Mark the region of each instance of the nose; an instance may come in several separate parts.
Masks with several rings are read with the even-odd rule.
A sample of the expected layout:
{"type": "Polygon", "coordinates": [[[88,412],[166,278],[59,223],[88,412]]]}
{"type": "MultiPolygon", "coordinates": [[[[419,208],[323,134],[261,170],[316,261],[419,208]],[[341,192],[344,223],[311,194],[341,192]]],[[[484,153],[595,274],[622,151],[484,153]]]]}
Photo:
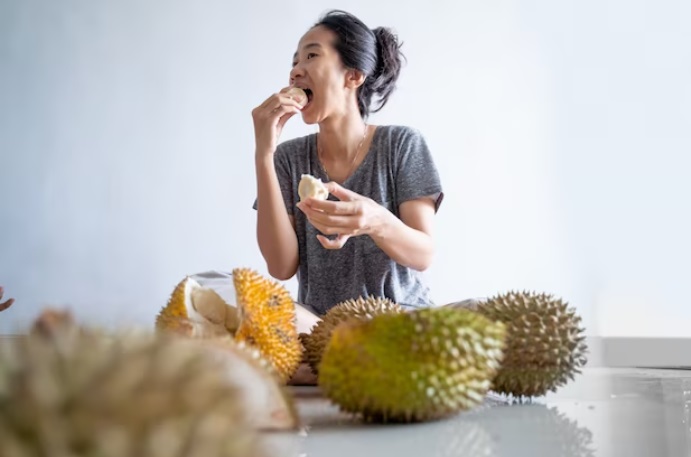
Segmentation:
{"type": "Polygon", "coordinates": [[[304,70],[299,62],[291,69],[289,78],[290,80],[290,84],[294,84],[297,78],[300,78],[304,76],[304,70]]]}

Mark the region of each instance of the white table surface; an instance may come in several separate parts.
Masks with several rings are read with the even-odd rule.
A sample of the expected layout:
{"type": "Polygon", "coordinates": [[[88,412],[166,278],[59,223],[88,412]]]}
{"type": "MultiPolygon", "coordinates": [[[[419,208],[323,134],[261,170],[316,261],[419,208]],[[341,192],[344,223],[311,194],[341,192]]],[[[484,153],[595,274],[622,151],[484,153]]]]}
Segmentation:
{"type": "Polygon", "coordinates": [[[271,456],[315,457],[320,456],[428,456],[432,457],[461,456],[500,456],[523,457],[552,456],[595,456],[658,457],[691,456],[691,371],[678,370],[606,368],[588,368],[574,381],[557,392],[524,404],[510,403],[507,399],[490,394],[483,405],[445,420],[412,425],[367,425],[340,412],[313,387],[293,387],[303,426],[297,433],[272,433],[267,438],[271,456]]]}

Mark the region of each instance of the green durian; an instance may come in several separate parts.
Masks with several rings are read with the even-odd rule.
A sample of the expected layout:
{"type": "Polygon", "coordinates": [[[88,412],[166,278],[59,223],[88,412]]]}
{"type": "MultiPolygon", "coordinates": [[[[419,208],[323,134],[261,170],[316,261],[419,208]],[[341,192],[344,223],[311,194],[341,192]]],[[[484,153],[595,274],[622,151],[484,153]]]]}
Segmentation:
{"type": "Polygon", "coordinates": [[[308,363],[314,373],[318,375],[318,368],[324,348],[328,342],[334,328],[339,324],[348,319],[356,319],[361,320],[370,319],[374,316],[386,313],[398,313],[403,311],[400,306],[389,299],[385,298],[370,297],[366,298],[361,297],[356,300],[348,300],[338,304],[329,310],[319,322],[312,328],[311,333],[301,333],[300,338],[305,350],[304,360],[308,363]]]}
{"type": "Polygon", "coordinates": [[[574,377],[586,363],[587,347],[581,326],[581,317],[563,301],[545,293],[511,291],[485,300],[477,306],[477,312],[492,320],[501,321],[507,325],[507,346],[501,368],[493,382],[492,390],[504,394],[520,397],[528,397],[541,396],[550,391],[554,392],[574,377]]]}
{"type": "Polygon", "coordinates": [[[245,409],[238,386],[228,382],[228,368],[209,347],[192,340],[143,332],[104,332],[71,324],[57,314],[39,323],[28,335],[0,343],[0,455],[10,457],[67,456],[131,457],[216,456],[233,457],[262,455],[261,444],[245,409]]]}
{"type": "Polygon", "coordinates": [[[467,310],[447,308],[427,308],[404,313],[388,313],[375,316],[369,320],[347,320],[336,327],[324,351],[319,370],[318,383],[325,395],[344,411],[361,415],[365,420],[379,422],[414,422],[439,419],[473,407],[482,401],[500,364],[505,337],[504,325],[467,310]]]}

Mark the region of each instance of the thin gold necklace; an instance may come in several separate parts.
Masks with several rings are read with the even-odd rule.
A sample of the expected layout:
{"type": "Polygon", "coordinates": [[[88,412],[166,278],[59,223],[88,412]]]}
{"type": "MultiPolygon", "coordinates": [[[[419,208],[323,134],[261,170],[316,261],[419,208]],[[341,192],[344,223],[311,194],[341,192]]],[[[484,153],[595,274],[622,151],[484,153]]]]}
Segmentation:
{"type": "MultiPolygon", "coordinates": [[[[364,132],[361,140],[356,150],[356,153],[351,163],[348,173],[344,179],[344,181],[349,177],[354,170],[354,168],[357,158],[359,157],[360,151],[366,137],[368,130],[368,124],[365,124],[364,132]]],[[[327,181],[331,181],[326,167],[323,160],[323,151],[318,135],[318,157],[320,165],[326,176],[327,181]]]]}

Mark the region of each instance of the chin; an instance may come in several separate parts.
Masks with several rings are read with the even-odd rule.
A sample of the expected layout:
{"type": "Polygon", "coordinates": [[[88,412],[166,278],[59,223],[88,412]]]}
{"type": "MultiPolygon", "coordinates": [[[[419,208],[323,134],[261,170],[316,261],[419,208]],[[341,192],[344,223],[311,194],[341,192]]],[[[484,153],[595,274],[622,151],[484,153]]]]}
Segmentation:
{"type": "Polygon", "coordinates": [[[318,120],[316,116],[308,114],[302,113],[302,119],[305,124],[310,125],[317,124],[318,120]]]}

